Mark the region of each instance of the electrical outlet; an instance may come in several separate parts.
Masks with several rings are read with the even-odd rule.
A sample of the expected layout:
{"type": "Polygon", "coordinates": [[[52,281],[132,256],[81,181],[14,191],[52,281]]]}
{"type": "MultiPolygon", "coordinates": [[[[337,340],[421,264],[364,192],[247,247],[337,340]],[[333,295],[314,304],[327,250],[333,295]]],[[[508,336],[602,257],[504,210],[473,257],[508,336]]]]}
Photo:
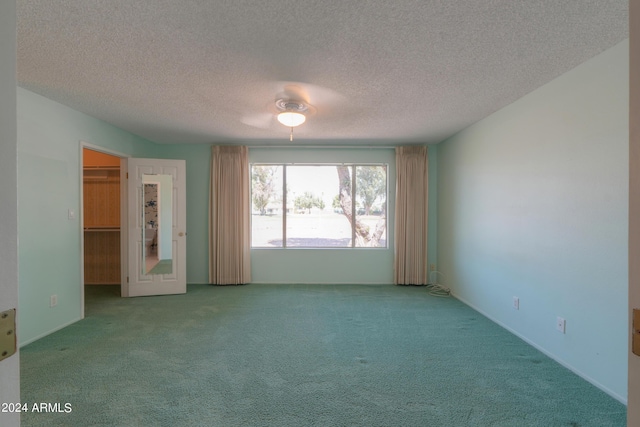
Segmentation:
{"type": "Polygon", "coordinates": [[[76,216],[75,211],[72,209],[68,209],[68,219],[71,220],[75,220],[76,216]]]}
{"type": "Polygon", "coordinates": [[[430,270],[433,271],[435,271],[436,267],[435,264],[431,264],[430,266],[430,270]]]}
{"type": "Polygon", "coordinates": [[[519,298],[514,296],[513,299],[513,307],[515,310],[519,310],[519,298]]]}
{"type": "Polygon", "coordinates": [[[564,334],[566,331],[566,321],[565,319],[561,317],[557,317],[556,328],[558,331],[564,334]]]}
{"type": "Polygon", "coordinates": [[[58,301],[57,300],[57,294],[56,296],[55,294],[50,296],[50,307],[52,308],[56,306],[58,301]]]}

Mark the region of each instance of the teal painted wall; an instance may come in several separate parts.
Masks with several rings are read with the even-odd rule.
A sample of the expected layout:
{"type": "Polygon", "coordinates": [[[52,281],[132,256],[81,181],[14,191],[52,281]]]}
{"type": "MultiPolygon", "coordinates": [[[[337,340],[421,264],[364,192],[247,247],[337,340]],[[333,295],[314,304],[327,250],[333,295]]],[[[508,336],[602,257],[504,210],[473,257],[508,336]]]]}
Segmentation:
{"type": "Polygon", "coordinates": [[[442,143],[438,147],[438,263],[455,296],[531,343],[623,402],[627,395],[627,345],[628,129],[628,41],[624,41],[442,143]],[[566,318],[566,335],[556,331],[556,316],[566,318]],[[520,311],[512,308],[513,296],[520,297],[520,311]]]}
{"type": "Polygon", "coordinates": [[[20,333],[19,340],[22,345],[78,320],[81,315],[80,232],[80,140],[122,153],[140,157],[147,157],[156,149],[154,144],[22,88],[17,88],[18,200],[19,311],[20,333]],[[55,294],[59,299],[55,308],[49,308],[49,297],[55,294]],[[76,220],[68,220],[68,209],[74,209],[76,220]]]}

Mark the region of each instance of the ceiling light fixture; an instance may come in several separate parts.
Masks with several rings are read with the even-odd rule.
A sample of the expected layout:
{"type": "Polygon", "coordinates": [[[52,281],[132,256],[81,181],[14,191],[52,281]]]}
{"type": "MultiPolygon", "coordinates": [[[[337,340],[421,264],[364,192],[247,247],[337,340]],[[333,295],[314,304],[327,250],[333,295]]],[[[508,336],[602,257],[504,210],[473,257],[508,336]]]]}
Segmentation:
{"type": "Polygon", "coordinates": [[[280,111],[277,116],[278,121],[291,129],[290,137],[290,141],[293,141],[293,128],[303,124],[306,120],[305,114],[308,110],[308,108],[305,104],[301,102],[283,99],[276,100],[276,108],[280,111]]]}
{"type": "Polygon", "coordinates": [[[286,111],[278,114],[277,118],[280,123],[286,126],[291,127],[296,127],[304,123],[307,118],[302,113],[290,111],[286,111]]]}

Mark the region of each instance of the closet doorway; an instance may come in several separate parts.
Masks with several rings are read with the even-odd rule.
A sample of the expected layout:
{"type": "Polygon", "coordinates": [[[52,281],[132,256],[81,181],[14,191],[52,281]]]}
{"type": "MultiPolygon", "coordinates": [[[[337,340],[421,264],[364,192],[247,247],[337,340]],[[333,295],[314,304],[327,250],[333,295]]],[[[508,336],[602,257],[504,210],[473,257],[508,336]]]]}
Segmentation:
{"type": "Polygon", "coordinates": [[[100,286],[104,291],[120,294],[120,289],[122,282],[122,246],[121,219],[122,215],[121,204],[122,197],[121,174],[121,157],[82,146],[82,207],[83,231],[83,317],[84,311],[85,286],[100,286]]]}

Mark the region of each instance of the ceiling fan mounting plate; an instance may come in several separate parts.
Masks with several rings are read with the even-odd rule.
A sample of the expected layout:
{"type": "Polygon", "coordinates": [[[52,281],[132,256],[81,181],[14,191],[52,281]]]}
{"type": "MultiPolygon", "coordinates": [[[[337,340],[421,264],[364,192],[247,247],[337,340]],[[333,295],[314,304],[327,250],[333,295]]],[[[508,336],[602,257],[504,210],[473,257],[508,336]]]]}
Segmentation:
{"type": "Polygon", "coordinates": [[[307,113],[309,110],[309,106],[302,102],[294,100],[281,98],[276,100],[276,107],[278,111],[282,112],[289,111],[287,112],[307,113]]]}

